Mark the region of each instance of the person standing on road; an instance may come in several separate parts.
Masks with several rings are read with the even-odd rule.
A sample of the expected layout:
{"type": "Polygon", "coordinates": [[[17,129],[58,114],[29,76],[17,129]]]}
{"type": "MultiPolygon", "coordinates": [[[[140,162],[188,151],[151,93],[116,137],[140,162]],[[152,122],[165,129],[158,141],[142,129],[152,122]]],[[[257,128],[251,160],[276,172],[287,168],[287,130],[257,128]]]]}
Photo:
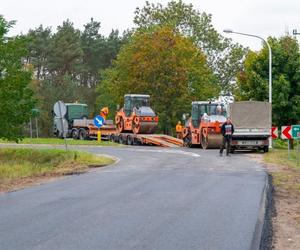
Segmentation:
{"type": "Polygon", "coordinates": [[[220,156],[222,156],[224,148],[226,147],[226,155],[229,156],[231,139],[234,132],[234,127],[232,123],[230,118],[227,118],[226,122],[222,125],[221,130],[221,132],[223,136],[223,141],[220,150],[220,156]]]}
{"type": "Polygon", "coordinates": [[[177,137],[178,139],[182,139],[182,128],[181,121],[178,121],[178,122],[176,126],[176,131],[177,137]]]}

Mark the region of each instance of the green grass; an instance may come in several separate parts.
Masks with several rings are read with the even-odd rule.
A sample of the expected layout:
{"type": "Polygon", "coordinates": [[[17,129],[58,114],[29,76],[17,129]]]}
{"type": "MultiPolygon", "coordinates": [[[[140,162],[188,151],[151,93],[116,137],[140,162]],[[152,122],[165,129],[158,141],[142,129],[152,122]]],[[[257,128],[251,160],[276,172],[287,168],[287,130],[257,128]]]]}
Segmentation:
{"type": "Polygon", "coordinates": [[[95,167],[107,165],[112,163],[115,161],[110,158],[97,156],[89,153],[73,151],[66,151],[58,149],[42,149],[10,148],[0,148],[0,190],[7,190],[13,187],[15,183],[25,178],[33,178],[44,176],[57,176],[87,171],[91,167],[95,167]]]}
{"type": "Polygon", "coordinates": [[[274,149],[287,149],[288,147],[288,141],[286,140],[277,139],[273,140],[273,145],[274,149]]]}
{"type": "Polygon", "coordinates": [[[268,163],[272,163],[283,167],[276,171],[272,172],[274,186],[290,191],[295,191],[300,192],[300,153],[296,150],[291,150],[290,155],[289,155],[287,150],[279,149],[273,149],[268,153],[264,155],[264,161],[268,163]]]}
{"type": "MultiPolygon", "coordinates": [[[[65,143],[63,139],[51,138],[25,138],[18,143],[20,144],[41,144],[60,145],[64,145],[64,143],[65,143]]],[[[99,142],[95,140],[79,140],[67,139],[67,144],[70,145],[83,145],[102,146],[113,146],[120,145],[109,141],[103,141],[99,142]]],[[[3,140],[4,139],[0,139],[0,143],[15,143],[15,142],[3,140]]]]}
{"type": "Polygon", "coordinates": [[[287,149],[273,149],[268,153],[264,155],[264,160],[267,162],[285,166],[287,166],[299,169],[300,171],[300,152],[299,152],[296,150],[291,150],[289,155],[287,149]]]}

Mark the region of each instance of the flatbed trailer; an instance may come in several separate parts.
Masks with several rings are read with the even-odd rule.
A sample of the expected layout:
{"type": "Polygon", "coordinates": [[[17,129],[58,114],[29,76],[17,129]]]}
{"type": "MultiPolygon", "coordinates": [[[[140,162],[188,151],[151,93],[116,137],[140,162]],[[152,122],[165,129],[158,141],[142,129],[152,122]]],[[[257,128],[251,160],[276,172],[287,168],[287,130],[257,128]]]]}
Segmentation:
{"type": "Polygon", "coordinates": [[[74,139],[78,139],[82,140],[89,139],[97,139],[98,133],[99,130],[101,133],[101,139],[105,140],[109,140],[111,139],[111,135],[116,133],[116,126],[114,125],[112,120],[107,120],[105,125],[103,125],[100,129],[94,125],[93,120],[89,119],[75,119],[73,123],[73,125],[70,132],[70,136],[74,139]]]}
{"type": "Polygon", "coordinates": [[[104,125],[99,129],[93,124],[93,120],[87,119],[77,119],[79,120],[74,120],[74,124],[70,133],[73,139],[82,139],[80,140],[89,139],[97,139],[98,131],[101,131],[101,140],[109,140],[117,143],[129,145],[149,145],[165,147],[183,147],[183,141],[174,137],[162,134],[145,134],[123,133],[118,133],[116,127],[112,121],[108,120],[105,125],[104,125]]]}
{"type": "Polygon", "coordinates": [[[183,145],[183,140],[170,136],[162,134],[143,134],[123,133],[117,133],[111,135],[111,140],[117,143],[119,143],[129,145],[148,145],[164,147],[182,147],[183,145]]]}

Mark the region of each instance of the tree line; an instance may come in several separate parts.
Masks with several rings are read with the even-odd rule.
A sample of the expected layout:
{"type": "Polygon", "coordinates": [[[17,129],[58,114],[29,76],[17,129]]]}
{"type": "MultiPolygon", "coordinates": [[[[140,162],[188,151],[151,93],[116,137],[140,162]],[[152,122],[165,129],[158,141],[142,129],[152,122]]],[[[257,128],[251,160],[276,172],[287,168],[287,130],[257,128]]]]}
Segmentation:
{"type": "MultiPolygon", "coordinates": [[[[191,100],[204,100],[218,96],[220,92],[233,93],[237,100],[268,100],[268,52],[265,45],[261,51],[255,52],[241,46],[224,37],[213,28],[211,15],[197,10],[190,4],[186,4],[180,1],[171,1],[165,6],[146,2],[143,8],[136,8],[134,19],[135,27],[121,34],[115,29],[107,36],[101,35],[101,23],[92,19],[80,30],[75,28],[71,20],[66,20],[54,31],[50,28],[41,25],[25,34],[14,37],[7,37],[8,30],[13,27],[14,22],[9,22],[0,16],[0,70],[0,121],[0,137],[18,138],[22,133],[22,124],[28,121],[32,107],[41,109],[39,120],[43,136],[50,136],[52,131],[52,119],[51,110],[54,103],[58,100],[69,102],[82,102],[88,104],[92,115],[98,112],[99,108],[107,105],[111,110],[111,119],[117,106],[123,104],[123,95],[129,93],[151,94],[152,105],[160,118],[160,129],[168,134],[182,114],[190,111],[191,100]],[[18,96],[18,101],[11,96],[18,96]],[[15,128],[5,133],[12,126],[15,128]]],[[[273,51],[273,120],[276,126],[298,122],[300,117],[300,88],[299,84],[300,70],[299,45],[295,38],[288,36],[278,38],[268,38],[273,51]]]]}

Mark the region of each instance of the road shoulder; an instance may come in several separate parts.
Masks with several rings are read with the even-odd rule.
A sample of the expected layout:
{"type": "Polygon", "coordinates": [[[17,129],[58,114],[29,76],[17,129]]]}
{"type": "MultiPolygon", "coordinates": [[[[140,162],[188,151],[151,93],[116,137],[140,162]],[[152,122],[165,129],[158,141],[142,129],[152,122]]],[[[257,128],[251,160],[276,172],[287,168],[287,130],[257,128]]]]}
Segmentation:
{"type": "Polygon", "coordinates": [[[273,197],[275,207],[268,207],[269,211],[266,212],[272,216],[272,225],[269,229],[268,234],[272,236],[272,249],[285,249],[296,250],[300,249],[300,169],[292,168],[288,166],[265,162],[263,154],[251,154],[250,156],[252,159],[264,164],[269,175],[270,176],[269,181],[271,188],[270,192],[273,197]]]}

